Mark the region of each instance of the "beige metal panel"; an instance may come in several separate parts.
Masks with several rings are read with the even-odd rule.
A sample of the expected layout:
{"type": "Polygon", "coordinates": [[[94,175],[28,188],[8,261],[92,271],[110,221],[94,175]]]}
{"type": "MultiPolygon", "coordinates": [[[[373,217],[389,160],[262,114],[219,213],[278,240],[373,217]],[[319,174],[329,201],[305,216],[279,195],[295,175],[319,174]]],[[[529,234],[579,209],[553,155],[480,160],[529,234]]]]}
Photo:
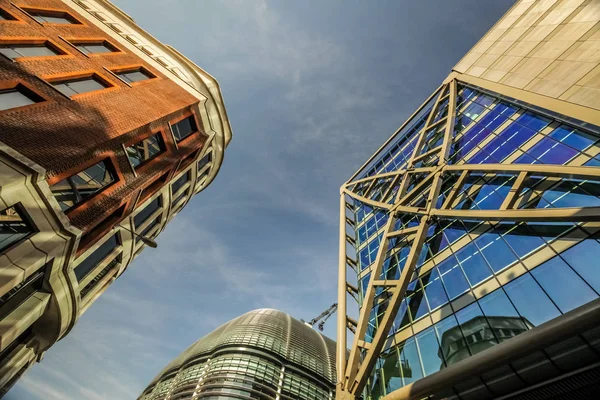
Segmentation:
{"type": "Polygon", "coordinates": [[[600,0],[539,0],[534,2],[530,1],[519,1],[453,69],[457,72],[544,96],[595,109],[600,111],[600,73],[596,70],[600,63],[600,0]]]}

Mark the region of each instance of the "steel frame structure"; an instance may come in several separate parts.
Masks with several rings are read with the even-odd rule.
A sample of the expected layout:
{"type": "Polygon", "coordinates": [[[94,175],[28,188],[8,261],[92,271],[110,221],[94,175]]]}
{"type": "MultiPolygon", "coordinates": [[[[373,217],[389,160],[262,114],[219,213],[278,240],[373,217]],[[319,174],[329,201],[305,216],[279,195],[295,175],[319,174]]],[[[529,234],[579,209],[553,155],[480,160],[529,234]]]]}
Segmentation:
{"type": "Polygon", "coordinates": [[[354,399],[361,394],[383,348],[400,305],[415,271],[415,267],[430,224],[438,218],[483,221],[538,221],[551,222],[568,221],[573,222],[600,221],[600,207],[591,207],[540,209],[518,209],[516,201],[526,181],[532,174],[553,179],[564,177],[600,180],[600,168],[568,165],[510,164],[449,164],[448,160],[454,133],[458,84],[468,84],[496,94],[596,125],[600,125],[600,113],[594,110],[459,73],[453,72],[446,80],[390,138],[340,189],[340,212],[337,352],[337,386],[336,399],[354,399]],[[353,236],[348,234],[347,226],[353,226],[353,220],[346,215],[352,207],[348,200],[355,201],[386,211],[389,217],[385,226],[375,261],[371,267],[371,277],[360,310],[357,322],[347,316],[347,294],[350,290],[346,275],[348,267],[356,270],[357,262],[347,255],[347,246],[356,244],[353,236]],[[514,175],[510,190],[498,210],[455,210],[448,207],[456,198],[466,180],[474,173],[514,175]],[[357,179],[357,177],[406,126],[431,103],[435,99],[410,159],[403,169],[357,179]],[[399,278],[395,280],[380,279],[389,243],[394,237],[410,242],[410,251],[399,278]],[[378,327],[370,342],[365,339],[375,297],[386,291],[387,306],[378,320],[378,327]],[[440,131],[444,125],[443,141],[441,145],[422,153],[427,135],[433,127],[440,131]],[[435,207],[444,179],[449,174],[457,174],[458,178],[441,207],[435,207]],[[393,231],[396,220],[406,213],[419,217],[419,226],[393,231]],[[448,110],[445,117],[434,120],[438,106],[448,99],[448,110]],[[355,329],[354,339],[347,357],[347,328],[355,329]],[[418,195],[427,195],[425,205],[416,206],[412,203],[418,195]],[[436,158],[437,162],[425,167],[415,167],[419,161],[436,158]],[[376,189],[383,193],[375,201],[368,197],[376,189]]]}

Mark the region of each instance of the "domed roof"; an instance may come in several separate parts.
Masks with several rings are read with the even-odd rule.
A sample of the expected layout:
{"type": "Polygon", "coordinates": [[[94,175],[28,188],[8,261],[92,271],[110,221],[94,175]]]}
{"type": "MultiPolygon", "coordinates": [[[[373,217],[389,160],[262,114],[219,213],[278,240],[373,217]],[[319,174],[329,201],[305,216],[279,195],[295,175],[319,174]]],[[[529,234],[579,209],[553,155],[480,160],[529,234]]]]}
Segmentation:
{"type": "Polygon", "coordinates": [[[178,369],[187,362],[225,347],[238,347],[242,346],[260,349],[278,356],[298,366],[303,367],[324,378],[333,385],[335,384],[335,342],[303,323],[280,311],[272,309],[258,309],[246,313],[222,325],[193,344],[175,359],[154,379],[152,383],[158,381],[161,377],[178,369]]]}

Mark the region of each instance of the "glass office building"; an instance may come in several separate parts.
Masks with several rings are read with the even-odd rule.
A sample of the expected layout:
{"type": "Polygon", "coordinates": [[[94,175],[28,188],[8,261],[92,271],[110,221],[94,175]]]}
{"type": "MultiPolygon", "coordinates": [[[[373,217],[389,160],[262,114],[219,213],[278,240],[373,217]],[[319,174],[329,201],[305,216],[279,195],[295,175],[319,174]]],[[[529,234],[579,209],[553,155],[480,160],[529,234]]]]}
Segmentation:
{"type": "Polygon", "coordinates": [[[564,1],[545,2],[519,1],[458,64],[447,79],[341,189],[340,266],[337,399],[391,399],[594,399],[600,386],[600,237],[600,60],[587,49],[598,51],[599,1],[564,1]],[[360,310],[357,322],[346,316],[347,292],[356,292],[360,310]],[[347,325],[355,332],[353,342],[347,341],[347,325]],[[347,358],[344,352],[346,342],[352,350],[347,358]],[[351,281],[356,272],[356,287],[351,281]]]}
{"type": "Polygon", "coordinates": [[[150,384],[138,400],[245,399],[278,400],[333,400],[335,372],[335,342],[319,333],[303,323],[282,312],[271,309],[260,309],[249,312],[226,323],[195,343],[165,368],[150,384]]]}

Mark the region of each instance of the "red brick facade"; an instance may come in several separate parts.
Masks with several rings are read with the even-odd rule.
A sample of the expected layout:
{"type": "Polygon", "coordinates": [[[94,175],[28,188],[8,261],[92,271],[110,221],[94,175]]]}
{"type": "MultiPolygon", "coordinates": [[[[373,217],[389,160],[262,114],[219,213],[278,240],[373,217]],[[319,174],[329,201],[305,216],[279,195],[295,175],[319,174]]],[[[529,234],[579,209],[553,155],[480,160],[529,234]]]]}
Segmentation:
{"type": "MultiPolygon", "coordinates": [[[[182,160],[201,147],[207,137],[202,133],[196,133],[185,139],[176,146],[169,130],[168,121],[174,122],[193,112],[191,106],[198,103],[197,99],[109,36],[59,0],[18,0],[11,3],[7,0],[0,0],[0,8],[17,18],[15,21],[0,21],[0,44],[36,41],[40,43],[47,41],[64,54],[59,56],[23,58],[12,61],[0,55],[0,89],[10,88],[21,83],[47,101],[33,105],[0,111],[0,140],[46,169],[48,181],[52,184],[103,159],[110,158],[115,166],[119,180],[103,191],[67,213],[73,224],[86,231],[100,224],[116,210],[125,205],[121,218],[130,213],[140,192],[158,178],[168,172],[172,175],[182,160]],[[161,130],[167,151],[133,173],[122,145],[131,143],[161,130]],[[102,90],[78,95],[68,98],[53,88],[49,82],[57,78],[79,76],[93,73],[107,81],[112,87],[102,90]],[[27,8],[46,9],[67,12],[82,24],[40,24],[22,10],[27,8]],[[157,77],[129,86],[110,72],[133,66],[141,66],[157,77]],[[121,52],[85,55],[72,45],[75,40],[106,40],[121,52]]],[[[194,115],[200,130],[202,125],[198,115],[194,115]]]]}

